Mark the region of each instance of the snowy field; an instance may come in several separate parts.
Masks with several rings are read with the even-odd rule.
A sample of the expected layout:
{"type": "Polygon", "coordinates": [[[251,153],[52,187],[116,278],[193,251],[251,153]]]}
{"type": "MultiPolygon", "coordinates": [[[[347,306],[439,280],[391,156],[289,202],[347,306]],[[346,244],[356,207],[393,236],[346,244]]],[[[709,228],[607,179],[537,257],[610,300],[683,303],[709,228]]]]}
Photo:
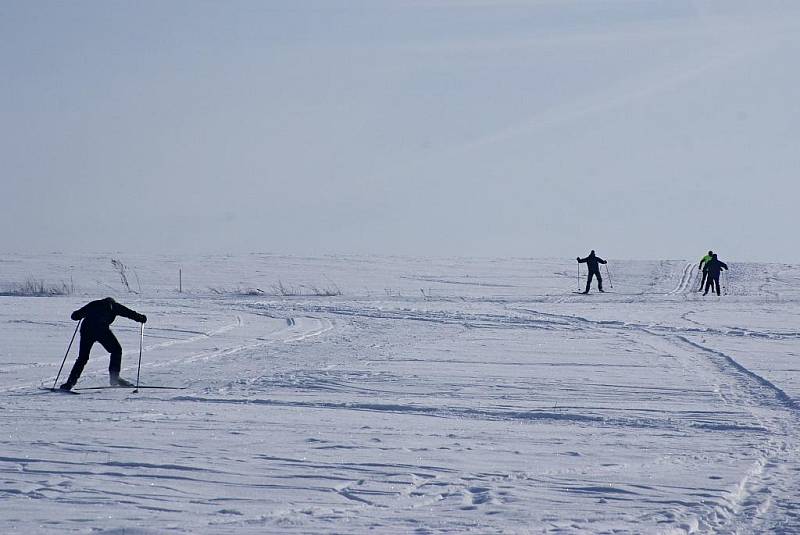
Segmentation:
{"type": "MultiPolygon", "coordinates": [[[[0,527],[2,533],[496,533],[800,533],[800,361],[800,265],[730,263],[728,295],[700,297],[695,261],[610,262],[613,291],[579,296],[575,260],[240,256],[3,255],[0,262],[0,527]],[[52,384],[75,326],[68,315],[85,302],[109,295],[147,316],[141,373],[142,384],[184,386],[185,390],[85,390],[78,396],[40,390],[52,384]],[[72,294],[46,297],[16,296],[27,280],[72,289],[72,294]],[[129,292],[110,260],[126,264],[129,292]],[[183,273],[183,293],[178,293],[178,269],[183,273]]],[[[135,380],[139,345],[139,325],[120,317],[112,327],[124,346],[123,376],[135,380]]],[[[108,355],[97,345],[78,387],[107,384],[108,355]]],[[[67,375],[78,351],[73,347],[61,377],[67,375]]]]}

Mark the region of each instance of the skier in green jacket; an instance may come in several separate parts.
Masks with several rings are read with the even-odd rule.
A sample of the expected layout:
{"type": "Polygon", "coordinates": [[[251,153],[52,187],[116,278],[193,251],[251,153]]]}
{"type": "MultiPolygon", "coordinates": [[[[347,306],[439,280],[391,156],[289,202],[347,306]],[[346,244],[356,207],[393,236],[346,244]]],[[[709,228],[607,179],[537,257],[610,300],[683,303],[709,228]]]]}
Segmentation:
{"type": "Polygon", "coordinates": [[[698,266],[698,270],[702,270],[702,278],[700,286],[697,291],[703,291],[707,277],[707,271],[706,267],[708,262],[712,260],[714,254],[713,251],[709,250],[707,255],[702,258],[698,266]]]}

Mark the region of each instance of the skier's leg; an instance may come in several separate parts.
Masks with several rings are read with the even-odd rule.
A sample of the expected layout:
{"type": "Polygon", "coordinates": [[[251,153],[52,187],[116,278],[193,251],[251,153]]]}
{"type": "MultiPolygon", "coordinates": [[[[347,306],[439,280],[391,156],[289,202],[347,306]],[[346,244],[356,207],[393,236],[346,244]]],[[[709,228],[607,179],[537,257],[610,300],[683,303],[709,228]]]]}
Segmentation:
{"type": "Polygon", "coordinates": [[[698,290],[698,291],[702,291],[706,281],[707,276],[707,272],[703,271],[702,276],[700,287],[698,290]]]}
{"type": "Polygon", "coordinates": [[[714,284],[717,295],[719,296],[721,295],[720,288],[719,276],[718,276],[714,278],[714,284]]]}
{"type": "Polygon", "coordinates": [[[588,276],[586,286],[584,293],[589,293],[590,288],[592,280],[594,273],[590,270],[588,274],[588,276]]]}
{"type": "Polygon", "coordinates": [[[81,332],[79,347],[79,354],[74,364],[68,379],[65,385],[69,385],[70,388],[75,385],[89,359],[91,349],[96,340],[93,333],[88,332],[81,332]]]}
{"type": "Polygon", "coordinates": [[[597,277],[598,288],[600,292],[604,292],[602,284],[602,278],[600,273],[599,270],[596,274],[595,272],[596,279],[597,277]]]}
{"type": "Polygon", "coordinates": [[[710,277],[706,277],[705,284],[705,290],[703,294],[704,296],[707,295],[710,288],[712,284],[712,278],[710,277]]]}
{"type": "Polygon", "coordinates": [[[118,378],[121,367],[122,348],[115,336],[110,330],[107,330],[98,336],[98,340],[104,348],[104,349],[110,353],[109,374],[111,378],[118,378]]]}

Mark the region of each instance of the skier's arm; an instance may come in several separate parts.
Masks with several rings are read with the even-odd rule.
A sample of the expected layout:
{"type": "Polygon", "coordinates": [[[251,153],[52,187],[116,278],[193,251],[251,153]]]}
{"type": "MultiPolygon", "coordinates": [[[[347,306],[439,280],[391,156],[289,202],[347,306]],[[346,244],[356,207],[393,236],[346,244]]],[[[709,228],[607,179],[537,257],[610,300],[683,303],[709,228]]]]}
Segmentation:
{"type": "Polygon", "coordinates": [[[598,262],[601,264],[608,264],[606,263],[608,262],[603,259],[599,257],[597,257],[598,262]]]}
{"type": "Polygon", "coordinates": [[[75,311],[71,314],[71,319],[76,321],[84,319],[86,316],[88,304],[75,311]]]}
{"type": "Polygon", "coordinates": [[[726,263],[720,261],[720,265],[723,269],[727,270],[729,269],[727,265],[728,264],[724,264],[726,263]]]}
{"type": "Polygon", "coordinates": [[[578,263],[586,263],[588,257],[586,258],[581,259],[579,256],[577,259],[578,263]]]}
{"type": "Polygon", "coordinates": [[[137,322],[142,323],[146,323],[147,319],[145,315],[136,312],[114,301],[113,312],[117,315],[122,316],[137,322]]]}

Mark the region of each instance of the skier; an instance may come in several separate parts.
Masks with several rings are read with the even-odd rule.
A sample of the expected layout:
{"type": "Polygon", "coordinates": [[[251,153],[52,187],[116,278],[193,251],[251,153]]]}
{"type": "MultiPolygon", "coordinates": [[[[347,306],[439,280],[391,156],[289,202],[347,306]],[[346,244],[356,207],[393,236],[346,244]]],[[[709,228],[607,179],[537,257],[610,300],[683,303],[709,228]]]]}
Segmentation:
{"type": "Polygon", "coordinates": [[[707,255],[702,258],[698,266],[698,270],[702,271],[702,278],[700,286],[697,291],[702,291],[704,287],[707,277],[707,270],[704,268],[711,259],[714,254],[713,251],[709,250],[707,255]]]}
{"type": "Polygon", "coordinates": [[[723,262],[719,261],[716,254],[712,254],[712,258],[705,265],[705,270],[707,273],[705,289],[703,296],[707,295],[710,288],[714,285],[717,295],[721,296],[719,278],[722,269],[728,270],[728,266],[723,262]]]}
{"type": "Polygon", "coordinates": [[[598,288],[600,292],[604,292],[602,285],[602,279],[599,268],[599,264],[607,264],[607,262],[601,258],[596,256],[593,249],[586,258],[582,259],[578,256],[577,259],[578,263],[587,263],[588,271],[588,277],[585,291],[581,293],[588,295],[593,276],[597,278],[598,288]]]}
{"type": "Polygon", "coordinates": [[[135,386],[130,382],[119,377],[121,366],[122,349],[117,339],[109,328],[118,315],[125,317],[143,324],[147,321],[146,316],[138,313],[118,303],[111,296],[103,299],[90,302],[81,308],[73,312],[71,316],[72,320],[83,320],[80,330],[81,334],[78,356],[67,381],[59,386],[63,390],[71,390],[79,378],[89,358],[90,351],[95,342],[99,342],[110,354],[109,375],[109,382],[111,386],[135,386]]]}

